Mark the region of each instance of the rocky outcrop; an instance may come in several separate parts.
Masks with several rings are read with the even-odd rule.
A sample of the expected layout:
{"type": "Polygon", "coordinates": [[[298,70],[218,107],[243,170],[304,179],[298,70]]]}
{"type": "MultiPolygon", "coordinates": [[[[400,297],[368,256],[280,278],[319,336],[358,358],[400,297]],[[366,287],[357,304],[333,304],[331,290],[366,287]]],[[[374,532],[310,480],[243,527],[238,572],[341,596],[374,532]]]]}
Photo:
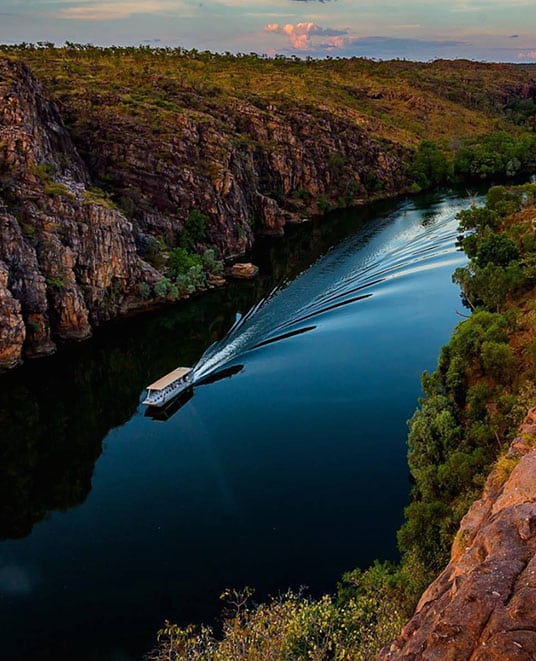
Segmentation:
{"type": "Polygon", "coordinates": [[[141,230],[170,244],[189,230],[189,215],[198,210],[208,217],[204,240],[224,258],[237,257],[252,247],[255,234],[281,235],[286,222],[318,211],[319,199],[333,207],[357,204],[369,198],[371,190],[394,194],[408,183],[402,166],[410,151],[396,144],[377,139],[356,123],[319,110],[307,112],[298,105],[290,108],[262,107],[244,101],[222,100],[218,106],[210,107],[207,100],[190,95],[180,99],[187,106],[169,122],[163,117],[156,127],[144,119],[118,115],[114,99],[83,95],[64,99],[68,121],[73,125],[80,149],[85,153],[92,176],[99,182],[112,182],[118,203],[141,230]]]}
{"type": "Polygon", "coordinates": [[[516,659],[528,661],[536,658],[536,409],[532,409],[520,429],[520,435],[514,440],[506,457],[500,460],[487,480],[482,498],[473,505],[463,520],[453,546],[450,563],[422,596],[415,614],[396,641],[378,657],[383,661],[405,660],[478,661],[509,661],[516,659]]]}
{"type": "Polygon", "coordinates": [[[396,144],[373,138],[357,122],[317,109],[308,111],[298,106],[281,108],[235,99],[220,99],[217,104],[193,94],[182,94],[183,110],[162,115],[156,123],[130,112],[118,112],[117,100],[110,89],[105,95],[90,93],[83,87],[60,110],[25,64],[0,59],[0,362],[0,370],[18,364],[24,356],[45,355],[55,350],[58,341],[87,339],[95,325],[127,312],[182,295],[172,281],[155,288],[165,275],[168,253],[178,244],[200,253],[210,246],[219,258],[233,259],[251,248],[255,234],[281,235],[285,224],[319,211],[319,200],[324,208],[358,203],[368,198],[371,188],[385,195],[400,191],[407,183],[402,164],[410,151],[396,144]],[[94,181],[106,184],[114,199],[92,187],[94,181]],[[65,117],[72,128],[74,142],[63,121],[65,117]]]}
{"type": "Polygon", "coordinates": [[[92,326],[112,317],[139,303],[136,297],[136,288],[144,271],[142,262],[137,254],[131,223],[104,200],[95,199],[88,190],[89,175],[72,142],[56,106],[47,100],[40,85],[24,65],[0,61],[0,319],[0,369],[17,365],[22,357],[48,354],[54,350],[58,339],[84,339],[90,335],[92,326]]]}
{"type": "Polygon", "coordinates": [[[20,303],[14,298],[7,286],[9,273],[6,265],[0,261],[0,369],[4,369],[13,367],[19,364],[25,337],[25,328],[22,316],[20,303]]]}
{"type": "Polygon", "coordinates": [[[259,272],[259,268],[255,265],[249,262],[247,263],[237,263],[233,264],[230,274],[233,278],[242,279],[250,279],[255,277],[259,272]]]}

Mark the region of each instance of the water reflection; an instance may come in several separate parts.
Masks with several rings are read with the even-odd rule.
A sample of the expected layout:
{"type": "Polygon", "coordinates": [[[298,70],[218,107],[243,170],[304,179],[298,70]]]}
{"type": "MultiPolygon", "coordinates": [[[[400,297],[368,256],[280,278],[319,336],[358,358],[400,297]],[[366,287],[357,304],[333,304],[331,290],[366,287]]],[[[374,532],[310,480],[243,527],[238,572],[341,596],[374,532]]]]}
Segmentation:
{"type": "MultiPolygon", "coordinates": [[[[385,216],[401,203],[388,201],[372,205],[362,210],[335,214],[303,226],[291,227],[284,239],[262,239],[251,257],[261,267],[261,276],[255,280],[236,284],[167,310],[115,323],[98,332],[92,340],[83,344],[66,346],[56,356],[29,363],[17,371],[0,376],[0,539],[21,538],[30,534],[34,525],[51,511],[68,509],[83,503],[90,491],[95,464],[102,451],[102,442],[110,430],[127,422],[137,410],[141,393],[146,385],[179,364],[193,365],[207,347],[223,337],[238,317],[273,291],[275,286],[292,279],[343,238],[374,219],[385,216]]],[[[226,378],[237,372],[241,366],[233,366],[230,370],[205,378],[202,383],[208,384],[219,378],[226,378]]]]}

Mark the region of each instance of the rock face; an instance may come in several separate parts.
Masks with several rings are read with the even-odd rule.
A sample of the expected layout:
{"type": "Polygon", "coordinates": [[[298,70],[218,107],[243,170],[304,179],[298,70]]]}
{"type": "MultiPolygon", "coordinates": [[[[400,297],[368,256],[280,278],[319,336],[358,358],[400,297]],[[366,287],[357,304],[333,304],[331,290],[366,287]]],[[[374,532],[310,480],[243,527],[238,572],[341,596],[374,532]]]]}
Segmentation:
{"type": "Polygon", "coordinates": [[[254,233],[280,235],[286,222],[318,211],[317,202],[324,197],[324,208],[358,203],[368,197],[371,187],[385,195],[400,191],[408,184],[403,165],[410,151],[386,140],[375,139],[357,124],[324,111],[306,112],[297,106],[283,109],[234,100],[195,111],[196,97],[184,94],[189,111],[171,115],[170,124],[153,125],[127,113],[119,113],[112,102],[79,93],[84,112],[72,104],[59,109],[25,64],[0,58],[0,370],[15,366],[25,357],[53,353],[59,340],[82,340],[90,335],[95,324],[165,299],[156,295],[154,287],[164,277],[169,250],[180,244],[201,253],[210,246],[219,258],[230,259],[243,253],[253,245],[254,233]],[[119,208],[90,184],[95,180],[108,182],[119,208]],[[73,128],[76,146],[62,119],[66,117],[73,128]],[[84,125],[76,124],[82,114],[84,125]]]}
{"type": "Polygon", "coordinates": [[[91,327],[138,304],[136,286],[147,271],[137,253],[131,224],[121,213],[88,194],[89,175],[64,126],[56,106],[46,99],[40,86],[25,66],[0,60],[0,369],[11,367],[19,363],[23,355],[40,355],[52,352],[58,339],[82,339],[91,335],[91,327]]]}
{"type": "Polygon", "coordinates": [[[26,333],[21,311],[20,303],[14,298],[7,286],[9,273],[6,265],[0,261],[0,366],[7,368],[13,367],[19,364],[26,333]]]}
{"type": "Polygon", "coordinates": [[[282,235],[285,223],[306,213],[318,211],[317,200],[324,198],[333,206],[347,206],[367,199],[372,185],[385,193],[397,192],[407,184],[403,163],[410,151],[397,144],[376,139],[357,124],[325,112],[306,112],[297,105],[293,108],[262,107],[243,101],[232,100],[197,111],[197,104],[204,103],[191,94],[180,98],[186,109],[168,125],[149,126],[146,121],[135,124],[135,119],[118,115],[111,101],[108,108],[99,97],[66,98],[68,121],[76,127],[77,143],[85,154],[92,176],[99,180],[112,182],[122,205],[142,231],[171,242],[187,229],[189,214],[196,209],[207,215],[206,239],[223,258],[234,258],[252,247],[255,233],[282,235]],[[84,108],[84,120],[80,119],[78,103],[84,108]]]}
{"type": "Polygon", "coordinates": [[[477,661],[512,661],[516,659],[529,661],[536,658],[536,408],[529,413],[505,460],[488,477],[482,499],[474,503],[462,522],[452,550],[450,563],[422,596],[415,614],[396,641],[377,658],[383,661],[406,660],[477,661]],[[515,466],[506,480],[506,471],[515,466]]]}

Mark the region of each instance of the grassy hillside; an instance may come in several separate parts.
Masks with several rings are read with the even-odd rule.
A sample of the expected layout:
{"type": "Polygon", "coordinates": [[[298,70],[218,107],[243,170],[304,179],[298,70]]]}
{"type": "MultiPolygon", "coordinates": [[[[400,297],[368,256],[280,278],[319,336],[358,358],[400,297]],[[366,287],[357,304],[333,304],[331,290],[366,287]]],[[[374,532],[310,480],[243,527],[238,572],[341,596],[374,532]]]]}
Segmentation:
{"type": "Polygon", "coordinates": [[[97,107],[102,121],[110,112],[158,124],[162,130],[171,129],[176,113],[208,114],[218,116],[231,100],[252,102],[262,108],[269,104],[280,106],[299,106],[349,117],[376,134],[407,146],[416,145],[421,139],[432,139],[446,147],[452,147],[458,141],[520,124],[534,126],[536,87],[536,72],[534,68],[503,64],[484,64],[465,61],[438,61],[428,64],[400,61],[378,62],[363,59],[307,60],[279,58],[265,59],[254,55],[234,56],[169,49],[129,48],[98,49],[92,46],[73,46],[65,48],[2,47],[3,54],[26,61],[66,106],[74,122],[81,126],[97,107]]]}

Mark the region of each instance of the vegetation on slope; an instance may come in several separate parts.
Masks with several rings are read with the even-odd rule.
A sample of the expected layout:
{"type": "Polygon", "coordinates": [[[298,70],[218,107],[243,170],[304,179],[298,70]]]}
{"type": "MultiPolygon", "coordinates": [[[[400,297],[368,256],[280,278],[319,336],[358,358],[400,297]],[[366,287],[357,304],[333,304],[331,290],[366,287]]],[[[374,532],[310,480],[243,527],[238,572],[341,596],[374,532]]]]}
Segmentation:
{"type": "Polygon", "coordinates": [[[438,61],[427,64],[404,61],[378,62],[361,58],[315,60],[283,57],[268,58],[254,54],[220,54],[179,48],[123,47],[100,48],[93,45],[69,44],[57,49],[50,44],[9,46],[0,46],[3,53],[26,61],[61,99],[77,106],[83,117],[89,110],[81,102],[97,93],[101,101],[101,109],[161,121],[178,112],[193,112],[216,114],[226,107],[228,99],[255,101],[261,108],[268,104],[325,110],[353,116],[356,121],[367,124],[377,135],[410,145],[416,145],[420,140],[433,138],[446,147],[456,147],[450,142],[487,134],[514,124],[528,128],[534,128],[536,107],[536,76],[532,70],[513,65],[494,65],[463,61],[438,61]]]}
{"type": "MultiPolygon", "coordinates": [[[[536,164],[536,72],[529,67],[441,61],[425,64],[402,61],[376,62],[360,58],[319,60],[188,51],[180,48],[120,47],[105,48],[69,43],[61,49],[45,43],[0,47],[1,56],[27,63],[61,106],[64,119],[95,184],[85,200],[119,208],[131,221],[139,255],[163,275],[157,291],[146,282],[140,282],[141,299],[174,300],[206,286],[206,263],[201,274],[196,267],[208,248],[214,250],[215,261],[236,256],[251,248],[254,233],[280,233],[286,221],[408,190],[419,190],[466,179],[512,178],[532,171],[536,164]],[[176,249],[185,249],[195,262],[180,272],[172,265],[176,249]]],[[[52,199],[67,194],[56,173],[47,171],[46,192],[52,199]]]]}
{"type": "Polygon", "coordinates": [[[460,284],[465,301],[474,312],[470,318],[458,325],[449,342],[442,350],[436,371],[432,374],[424,373],[422,382],[425,398],[410,422],[409,445],[409,465],[415,482],[412,501],[406,512],[406,522],[399,533],[399,545],[405,556],[422,567],[421,575],[425,584],[446,563],[451,542],[461,519],[470,505],[478,496],[491,465],[506,448],[528,408],[536,398],[536,356],[534,334],[536,319],[534,288],[536,280],[536,184],[512,188],[496,187],[490,189],[485,207],[460,212],[460,228],[468,232],[461,242],[470,259],[467,266],[456,270],[452,279],[460,284]]]}

